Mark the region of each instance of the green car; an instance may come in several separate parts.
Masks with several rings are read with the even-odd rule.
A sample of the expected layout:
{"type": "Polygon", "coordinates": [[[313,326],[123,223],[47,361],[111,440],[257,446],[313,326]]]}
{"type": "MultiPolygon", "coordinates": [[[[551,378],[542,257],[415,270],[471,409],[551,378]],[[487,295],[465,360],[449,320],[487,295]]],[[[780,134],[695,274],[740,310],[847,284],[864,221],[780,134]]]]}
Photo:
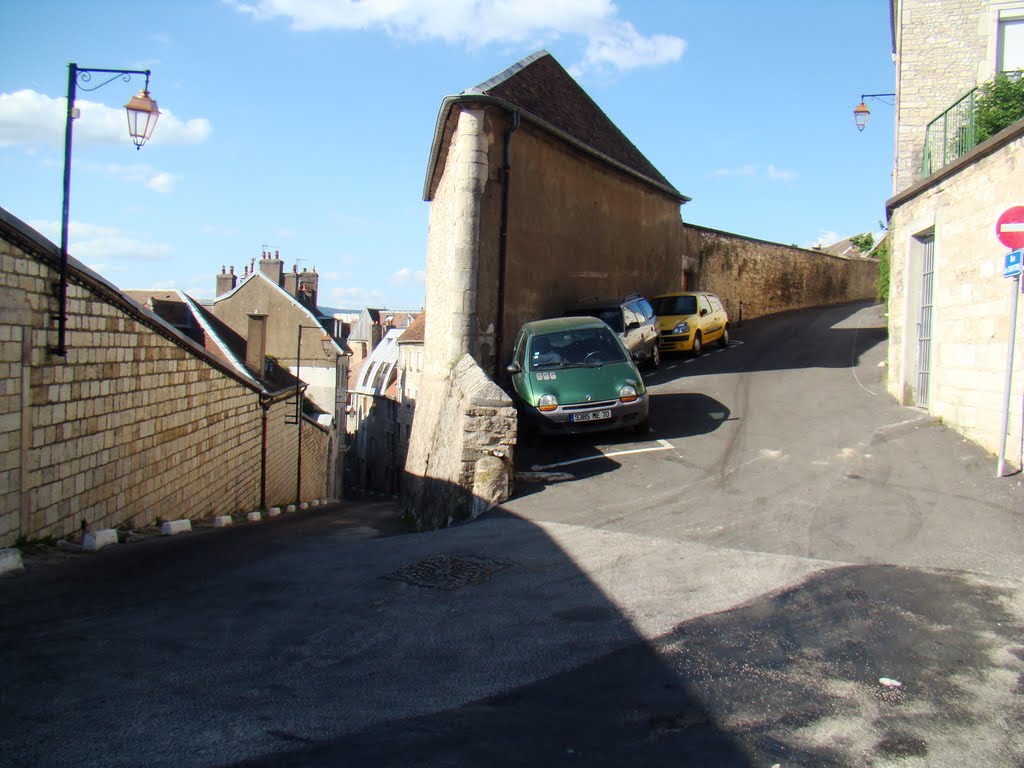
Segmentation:
{"type": "Polygon", "coordinates": [[[562,317],[526,323],[520,331],[515,344],[513,360],[506,368],[511,377],[517,404],[528,423],[542,433],[574,433],[631,428],[639,432],[648,431],[649,398],[641,376],[621,341],[603,321],[590,317],[562,317]]]}

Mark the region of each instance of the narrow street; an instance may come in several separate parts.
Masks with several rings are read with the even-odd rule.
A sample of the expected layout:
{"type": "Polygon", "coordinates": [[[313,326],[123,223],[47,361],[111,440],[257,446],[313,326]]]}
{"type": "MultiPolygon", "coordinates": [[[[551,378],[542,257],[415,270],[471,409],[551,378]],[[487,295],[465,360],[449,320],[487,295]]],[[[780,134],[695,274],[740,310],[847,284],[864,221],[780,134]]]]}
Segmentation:
{"type": "Polygon", "coordinates": [[[537,441],[517,458],[521,468],[572,473],[570,481],[521,485],[512,501],[469,524],[429,534],[403,533],[390,503],[349,503],[247,526],[119,547],[93,555],[28,559],[25,573],[0,579],[1,742],[5,764],[15,766],[525,766],[529,765],[906,766],[982,765],[1018,768],[1024,755],[1024,490],[1020,476],[994,479],[995,459],[917,410],[900,407],[884,391],[885,323],[878,306],[859,304],[795,312],[744,324],[727,349],[710,349],[700,359],[674,358],[646,377],[653,393],[651,433],[537,441]]]}

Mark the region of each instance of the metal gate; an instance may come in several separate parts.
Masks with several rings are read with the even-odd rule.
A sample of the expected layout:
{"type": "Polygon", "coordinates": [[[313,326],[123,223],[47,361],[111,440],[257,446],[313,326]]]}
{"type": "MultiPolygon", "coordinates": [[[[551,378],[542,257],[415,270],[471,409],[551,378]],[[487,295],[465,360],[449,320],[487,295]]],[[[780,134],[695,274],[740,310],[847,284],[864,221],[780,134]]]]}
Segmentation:
{"type": "Polygon", "coordinates": [[[934,236],[920,237],[922,260],[922,275],[920,299],[919,320],[917,326],[917,368],[916,405],[927,408],[929,401],[930,361],[932,329],[934,260],[934,236]]]}

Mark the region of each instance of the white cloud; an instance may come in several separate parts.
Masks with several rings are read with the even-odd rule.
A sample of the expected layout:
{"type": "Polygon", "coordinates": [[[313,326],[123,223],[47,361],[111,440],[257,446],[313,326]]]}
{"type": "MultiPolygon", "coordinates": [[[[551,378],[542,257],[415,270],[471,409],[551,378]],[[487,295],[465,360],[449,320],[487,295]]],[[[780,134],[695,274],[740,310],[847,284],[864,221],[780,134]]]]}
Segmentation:
{"type": "Polygon", "coordinates": [[[804,248],[823,248],[843,240],[845,236],[839,235],[836,231],[821,230],[817,239],[813,241],[805,242],[800,246],[804,248]]]}
{"type": "Polygon", "coordinates": [[[392,276],[390,281],[394,284],[403,285],[416,283],[425,284],[426,280],[426,272],[422,270],[414,270],[404,267],[397,270],[392,276]]]}
{"type": "Polygon", "coordinates": [[[609,0],[416,0],[224,0],[228,4],[258,20],[288,19],[293,29],[304,31],[328,29],[351,31],[380,30],[391,36],[410,39],[437,39],[474,49],[493,44],[529,44],[536,47],[564,37],[582,37],[586,39],[586,52],[582,61],[572,67],[576,72],[608,69],[623,70],[678,61],[685,49],[685,41],[673,35],[661,34],[644,37],[632,25],[618,17],[619,9],[609,0]]]}
{"type": "Polygon", "coordinates": [[[329,292],[331,305],[343,305],[347,307],[356,307],[382,305],[383,293],[375,289],[367,289],[360,287],[330,287],[329,292]]]}
{"type": "MultiPolygon", "coordinates": [[[[75,258],[87,264],[94,264],[97,259],[142,261],[151,262],[168,260],[171,256],[171,249],[167,244],[148,242],[129,237],[116,228],[90,224],[85,222],[71,221],[69,225],[69,238],[68,251],[75,258]]],[[[36,221],[29,223],[32,227],[56,243],[60,243],[60,222],[36,221]]]]}
{"type": "MultiPolygon", "coordinates": [[[[759,177],[763,174],[757,166],[749,164],[734,168],[720,168],[713,171],[712,175],[716,177],[731,177],[736,176],[755,177],[759,177]]],[[[795,179],[797,176],[796,172],[783,170],[769,163],[764,171],[764,176],[770,180],[777,181],[789,181],[795,179]]]]}
{"type": "MultiPolygon", "coordinates": [[[[46,143],[61,145],[63,141],[66,116],[66,99],[51,97],[28,89],[9,93],[0,93],[0,146],[46,143]]],[[[130,144],[124,110],[79,97],[75,102],[80,111],[80,117],[74,122],[74,144],[130,144]]],[[[211,125],[206,118],[195,118],[182,122],[169,110],[163,109],[151,141],[167,144],[192,144],[205,142],[211,131],[211,125]]]]}
{"type": "Polygon", "coordinates": [[[783,170],[777,168],[773,165],[769,164],[767,168],[767,172],[768,178],[775,180],[789,181],[795,179],[797,175],[796,172],[783,170]]]}
{"type": "Polygon", "coordinates": [[[122,182],[146,187],[152,190],[167,193],[181,177],[167,172],[158,171],[145,164],[121,164],[109,163],[101,166],[88,163],[82,163],[75,166],[105,173],[122,182]]]}

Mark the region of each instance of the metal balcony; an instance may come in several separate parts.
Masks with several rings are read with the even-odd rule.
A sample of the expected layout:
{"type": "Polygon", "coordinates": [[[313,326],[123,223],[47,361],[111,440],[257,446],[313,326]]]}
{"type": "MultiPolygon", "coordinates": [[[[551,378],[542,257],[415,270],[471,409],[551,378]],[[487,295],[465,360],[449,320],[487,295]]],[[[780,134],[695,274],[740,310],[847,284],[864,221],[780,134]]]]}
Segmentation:
{"type": "Polygon", "coordinates": [[[975,119],[976,115],[975,102],[979,89],[974,88],[962,97],[927,126],[922,166],[922,176],[926,177],[970,151],[977,144],[975,119]]]}

